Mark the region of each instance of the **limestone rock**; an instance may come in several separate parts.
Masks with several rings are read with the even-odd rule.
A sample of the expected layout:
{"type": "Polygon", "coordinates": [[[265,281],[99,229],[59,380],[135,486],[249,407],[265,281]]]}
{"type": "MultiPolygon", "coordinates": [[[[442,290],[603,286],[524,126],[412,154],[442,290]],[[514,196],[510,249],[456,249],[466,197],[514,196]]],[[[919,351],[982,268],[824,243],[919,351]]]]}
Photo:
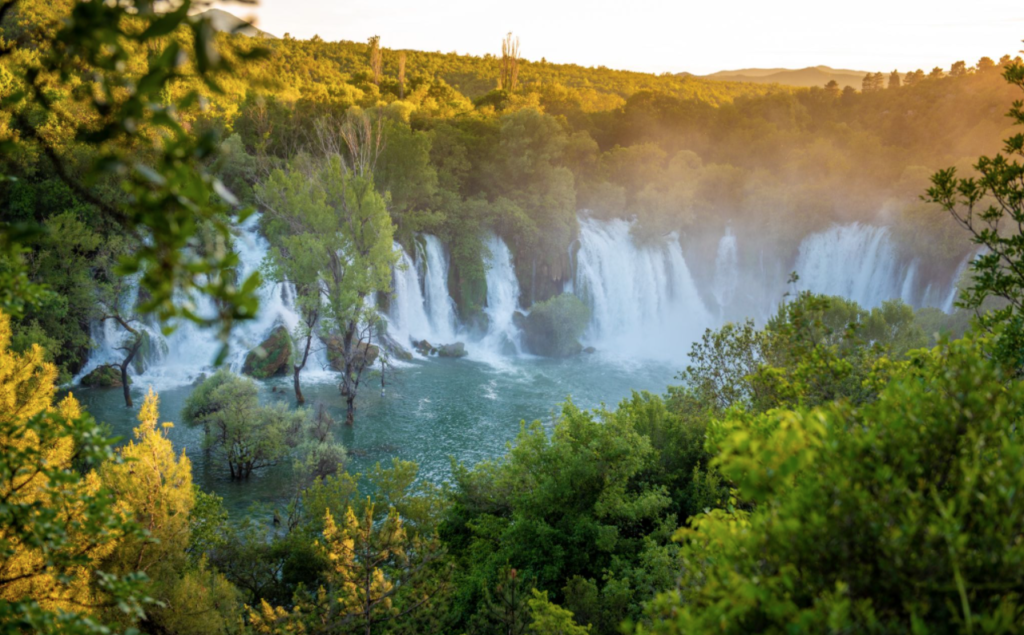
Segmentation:
{"type": "Polygon", "coordinates": [[[248,353],[244,362],[242,372],[257,379],[266,379],[271,377],[287,375],[291,354],[291,338],[287,329],[283,326],[278,326],[273,330],[268,338],[256,348],[248,353]]]}

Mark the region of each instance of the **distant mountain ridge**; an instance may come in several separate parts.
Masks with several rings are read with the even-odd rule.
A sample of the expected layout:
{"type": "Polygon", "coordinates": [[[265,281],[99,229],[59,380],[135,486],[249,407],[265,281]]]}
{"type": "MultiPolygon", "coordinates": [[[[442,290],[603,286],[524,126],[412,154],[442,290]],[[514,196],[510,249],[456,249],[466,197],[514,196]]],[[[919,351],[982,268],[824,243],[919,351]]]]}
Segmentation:
{"type": "Polygon", "coordinates": [[[192,19],[209,18],[211,23],[215,30],[223,32],[237,33],[251,37],[256,37],[274,39],[278,37],[261,30],[245,20],[221,9],[213,8],[191,16],[192,19]]]}
{"type": "Polygon", "coordinates": [[[782,85],[800,87],[810,87],[817,86],[822,87],[833,79],[842,87],[849,85],[859,89],[863,79],[867,72],[847,69],[836,69],[821,65],[797,70],[780,68],[764,69],[752,68],[718,72],[700,77],[704,79],[737,82],[762,83],[776,83],[782,85]]]}

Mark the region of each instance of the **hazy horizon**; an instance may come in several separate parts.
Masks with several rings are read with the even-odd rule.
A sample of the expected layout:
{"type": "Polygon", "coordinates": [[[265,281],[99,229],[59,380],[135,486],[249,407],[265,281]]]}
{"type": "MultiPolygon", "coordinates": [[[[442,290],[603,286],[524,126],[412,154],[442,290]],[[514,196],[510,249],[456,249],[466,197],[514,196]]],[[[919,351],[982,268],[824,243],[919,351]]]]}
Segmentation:
{"type": "Polygon", "coordinates": [[[319,0],[262,0],[258,6],[219,2],[218,7],[246,19],[255,18],[258,27],[279,37],[287,33],[302,40],[317,35],[326,40],[364,41],[372,35],[380,35],[383,47],[479,55],[499,53],[501,36],[510,31],[521,39],[523,58],[654,73],[688,72],[700,75],[746,68],[802,68],[824,65],[839,69],[880,71],[946,68],[959,59],[973,65],[980,57],[1019,52],[1024,35],[1024,4],[1002,0],[980,0],[965,13],[962,5],[951,0],[897,3],[868,0],[849,12],[822,8],[819,2],[790,0],[771,4],[742,0],[729,6],[686,3],[663,6],[649,0],[630,3],[628,14],[612,3],[541,2],[526,0],[513,11],[482,11],[465,0],[453,0],[440,7],[404,0],[381,3],[358,1],[340,3],[319,0]]]}

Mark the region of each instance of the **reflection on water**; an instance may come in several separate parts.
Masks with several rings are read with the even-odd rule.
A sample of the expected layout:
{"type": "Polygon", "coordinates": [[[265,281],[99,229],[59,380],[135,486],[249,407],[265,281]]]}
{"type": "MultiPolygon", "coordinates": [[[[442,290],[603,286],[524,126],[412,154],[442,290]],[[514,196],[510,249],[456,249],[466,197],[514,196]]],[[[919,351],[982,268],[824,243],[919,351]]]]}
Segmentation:
{"type": "MultiPolygon", "coordinates": [[[[394,457],[419,463],[422,477],[439,483],[451,477],[451,458],[468,465],[504,454],[508,442],[518,433],[521,421],[541,420],[550,428],[559,404],[569,397],[580,407],[595,408],[604,403],[612,407],[633,389],[662,392],[679,369],[669,365],[623,361],[598,353],[561,361],[517,356],[500,368],[469,360],[436,359],[412,362],[388,377],[385,396],[381,396],[379,374],[365,378],[360,391],[356,423],[351,429],[344,426],[343,402],[335,384],[326,382],[304,384],[303,391],[310,405],[323,400],[338,423],[336,436],[350,451],[349,471],[364,472],[378,462],[387,463],[394,457]]],[[[191,460],[196,484],[223,497],[230,512],[239,514],[255,502],[283,502],[295,494],[289,459],[241,483],[230,482],[225,465],[213,464],[203,449],[203,430],[180,424],[183,406],[192,386],[164,389],[160,394],[161,420],[176,422],[168,434],[176,449],[185,451],[191,460]]],[[[76,386],[73,391],[97,420],[110,426],[116,435],[130,438],[137,410],[125,409],[121,389],[88,389],[76,386]]],[[[281,400],[293,404],[290,379],[282,378],[262,383],[261,397],[266,401],[281,400]]],[[[148,387],[141,380],[132,390],[137,409],[148,387]]]]}

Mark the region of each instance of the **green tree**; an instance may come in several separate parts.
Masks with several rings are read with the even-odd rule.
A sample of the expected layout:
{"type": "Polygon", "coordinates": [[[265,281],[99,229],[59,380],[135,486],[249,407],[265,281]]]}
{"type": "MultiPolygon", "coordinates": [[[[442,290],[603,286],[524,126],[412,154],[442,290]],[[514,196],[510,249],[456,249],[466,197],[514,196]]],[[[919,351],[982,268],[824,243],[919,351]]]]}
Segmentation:
{"type": "Polygon", "coordinates": [[[216,454],[227,466],[232,479],[245,480],[255,471],[274,465],[284,458],[299,441],[307,413],[303,410],[289,411],[282,402],[264,406],[259,405],[257,384],[250,379],[237,376],[223,370],[203,382],[186,405],[186,422],[201,424],[206,428],[205,446],[216,454]]]}
{"type": "Polygon", "coordinates": [[[680,530],[682,579],[677,589],[664,592],[649,608],[650,623],[637,629],[639,633],[728,632],[1013,632],[1022,628],[1021,598],[1013,591],[1022,584],[1024,549],[1015,538],[1024,512],[1013,495],[1024,483],[1024,447],[1016,431],[1024,411],[1024,385],[1010,381],[992,356],[991,341],[967,338],[921,353],[883,389],[875,402],[859,407],[838,403],[811,410],[774,410],[758,416],[729,417],[709,432],[709,441],[717,450],[716,466],[735,484],[738,504],[697,517],[690,528],[680,530]]]}
{"type": "Polygon", "coordinates": [[[286,171],[276,170],[256,190],[265,209],[264,226],[272,244],[283,244],[285,237],[302,242],[310,263],[318,263],[317,277],[327,329],[340,337],[341,392],[346,399],[346,424],[353,424],[358,385],[371,357],[366,354],[370,337],[381,321],[372,301],[374,294],[389,292],[393,267],[400,255],[393,247],[394,229],[384,199],[374,188],[373,170],[379,155],[379,135],[366,116],[352,115],[337,131],[322,131],[327,135],[335,134],[332,149],[323,159],[299,158],[286,171]]]}
{"type": "Polygon", "coordinates": [[[10,352],[10,318],[0,311],[0,507],[0,628],[6,632],[67,633],[104,633],[110,631],[95,615],[109,606],[131,621],[144,617],[143,607],[147,600],[141,578],[132,571],[122,577],[99,569],[99,563],[115,549],[119,541],[142,537],[141,529],[117,510],[115,497],[103,486],[94,470],[82,474],[73,464],[96,465],[113,457],[111,444],[71,394],[54,406],[56,367],[44,361],[44,352],[36,345],[24,354],[10,352]]]}
{"type": "MultiPolygon", "coordinates": [[[[966,289],[962,291],[957,305],[970,310],[980,310],[988,298],[995,297],[1005,302],[1005,306],[979,315],[980,324],[987,329],[1004,328],[1003,345],[1000,349],[1006,363],[1017,369],[1024,368],[1024,244],[1024,234],[1019,229],[1024,220],[1024,168],[1019,159],[1024,156],[1024,134],[1018,133],[1005,140],[1004,154],[980,157],[974,167],[978,177],[958,178],[955,167],[941,170],[932,176],[932,187],[927,190],[927,199],[938,204],[971,234],[972,241],[982,249],[971,265],[972,277],[966,289]]],[[[1007,82],[1019,88],[1024,88],[1024,63],[1012,62],[1002,70],[1007,82]]],[[[1017,126],[1024,124],[1024,106],[1016,101],[1008,114],[1017,126]]]]}

